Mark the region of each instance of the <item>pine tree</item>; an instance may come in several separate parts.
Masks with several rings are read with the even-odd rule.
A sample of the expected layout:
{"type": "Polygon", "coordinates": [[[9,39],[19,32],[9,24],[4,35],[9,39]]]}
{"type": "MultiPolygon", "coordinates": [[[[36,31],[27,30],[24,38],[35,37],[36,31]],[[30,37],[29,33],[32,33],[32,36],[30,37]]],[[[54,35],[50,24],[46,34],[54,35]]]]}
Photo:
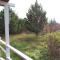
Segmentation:
{"type": "Polygon", "coordinates": [[[43,10],[42,6],[38,4],[37,0],[36,0],[35,4],[31,6],[31,7],[28,11],[27,16],[27,20],[26,25],[29,30],[37,34],[43,30],[44,26],[47,22],[46,16],[46,12],[44,11],[43,10]]]}

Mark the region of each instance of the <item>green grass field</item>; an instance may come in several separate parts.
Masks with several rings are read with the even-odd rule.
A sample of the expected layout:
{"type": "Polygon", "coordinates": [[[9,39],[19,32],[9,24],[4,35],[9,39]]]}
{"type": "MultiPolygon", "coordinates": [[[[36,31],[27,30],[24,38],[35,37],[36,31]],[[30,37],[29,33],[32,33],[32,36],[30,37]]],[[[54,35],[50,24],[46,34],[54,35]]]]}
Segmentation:
{"type": "MultiPolygon", "coordinates": [[[[57,32],[53,33],[49,34],[51,33],[49,33],[45,35],[39,36],[41,35],[37,36],[34,34],[20,34],[14,35],[10,35],[10,44],[14,47],[21,51],[32,58],[32,59],[37,60],[49,60],[48,50],[47,43],[49,39],[49,35],[55,36],[60,43],[60,32],[57,32]]],[[[20,59],[15,53],[11,51],[11,56],[12,60],[20,60],[20,59]]],[[[22,59],[21,58],[21,60],[22,60],[22,59]]]]}
{"type": "MultiPolygon", "coordinates": [[[[10,40],[11,38],[11,45],[19,50],[23,52],[35,60],[45,59],[46,60],[49,58],[45,56],[49,55],[46,53],[48,52],[47,47],[48,35],[39,36],[41,35],[37,36],[34,34],[20,34],[22,35],[18,34],[20,35],[15,35],[11,36],[10,40]],[[13,42],[13,43],[12,44],[12,42],[13,42]]],[[[15,57],[19,60],[16,55],[15,57]]],[[[14,55],[13,53],[12,57],[14,55]]]]}

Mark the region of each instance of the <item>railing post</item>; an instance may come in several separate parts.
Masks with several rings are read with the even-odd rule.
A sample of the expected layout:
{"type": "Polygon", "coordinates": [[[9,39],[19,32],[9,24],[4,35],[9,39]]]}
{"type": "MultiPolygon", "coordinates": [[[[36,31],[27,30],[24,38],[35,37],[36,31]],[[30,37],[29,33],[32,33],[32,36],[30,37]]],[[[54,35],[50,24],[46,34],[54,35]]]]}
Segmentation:
{"type": "MultiPolygon", "coordinates": [[[[0,49],[0,60],[1,60],[1,47],[0,49]]],[[[1,40],[1,36],[0,39],[1,40]]],[[[1,42],[0,43],[1,45],[1,42]]]]}
{"type": "Polygon", "coordinates": [[[6,46],[6,60],[9,60],[10,58],[10,48],[6,45],[10,45],[9,38],[9,6],[6,4],[4,7],[4,13],[5,25],[5,34],[6,46]]]}

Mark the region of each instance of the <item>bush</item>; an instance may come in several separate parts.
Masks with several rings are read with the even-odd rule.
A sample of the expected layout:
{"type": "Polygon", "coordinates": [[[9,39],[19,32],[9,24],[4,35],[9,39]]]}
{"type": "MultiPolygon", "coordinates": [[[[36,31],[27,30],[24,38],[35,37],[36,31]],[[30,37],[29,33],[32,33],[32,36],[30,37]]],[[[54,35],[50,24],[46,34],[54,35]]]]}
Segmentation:
{"type": "Polygon", "coordinates": [[[56,59],[60,60],[60,44],[57,38],[56,39],[56,35],[50,35],[49,38],[48,44],[49,52],[50,60],[58,60],[56,59]]]}

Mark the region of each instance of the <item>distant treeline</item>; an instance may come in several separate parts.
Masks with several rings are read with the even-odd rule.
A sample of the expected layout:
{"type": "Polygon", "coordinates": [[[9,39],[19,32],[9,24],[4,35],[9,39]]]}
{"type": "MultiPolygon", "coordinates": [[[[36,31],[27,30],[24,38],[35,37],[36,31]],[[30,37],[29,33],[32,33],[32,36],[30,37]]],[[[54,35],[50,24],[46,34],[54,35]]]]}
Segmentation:
{"type": "MultiPolygon", "coordinates": [[[[34,5],[31,5],[30,10],[29,8],[28,13],[26,13],[27,18],[21,19],[19,19],[17,15],[16,15],[12,9],[10,9],[9,13],[10,11],[10,17],[9,28],[10,34],[15,34],[23,32],[33,32],[38,35],[39,33],[43,31],[44,25],[46,25],[47,24],[46,11],[44,11],[41,5],[39,5],[37,1],[36,1],[34,5]]],[[[5,33],[5,29],[4,18],[4,10],[0,12],[0,34],[4,34],[5,33]]]]}
{"type": "MultiPolygon", "coordinates": [[[[27,20],[23,19],[19,19],[18,16],[14,13],[15,12],[10,9],[9,13],[10,11],[10,15],[9,28],[10,34],[12,34],[21,33],[22,31],[23,30],[24,30],[25,25],[25,21],[27,20]]],[[[5,33],[5,29],[4,16],[4,10],[0,12],[0,34],[4,34],[5,33]]]]}

